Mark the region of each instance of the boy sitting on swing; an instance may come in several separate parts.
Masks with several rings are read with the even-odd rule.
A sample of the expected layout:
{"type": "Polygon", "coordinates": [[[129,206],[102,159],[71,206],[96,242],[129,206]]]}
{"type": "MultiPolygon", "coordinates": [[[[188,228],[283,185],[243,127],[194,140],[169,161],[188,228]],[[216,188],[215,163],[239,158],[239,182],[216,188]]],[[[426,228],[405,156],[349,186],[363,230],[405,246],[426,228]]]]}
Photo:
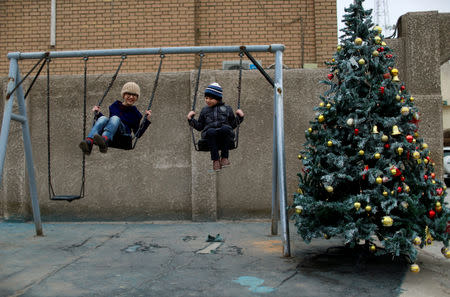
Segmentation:
{"type": "Polygon", "coordinates": [[[199,131],[202,131],[201,136],[207,140],[210,150],[211,158],[213,161],[213,170],[218,171],[223,167],[230,166],[229,155],[229,139],[234,139],[235,133],[232,131],[244,120],[244,112],[240,109],[236,110],[236,118],[231,107],[222,102],[222,95],[223,91],[221,87],[218,83],[211,83],[205,90],[205,98],[206,106],[202,108],[200,115],[198,120],[194,119],[195,111],[190,111],[187,116],[189,125],[199,131]],[[219,150],[221,151],[220,158],[219,157],[219,150]]]}
{"type": "Polygon", "coordinates": [[[141,137],[150,124],[151,110],[145,111],[146,117],[140,130],[139,127],[142,115],[134,105],[140,95],[140,87],[134,82],[128,82],[123,85],[121,93],[123,101],[118,100],[109,106],[110,117],[109,118],[100,113],[100,106],[94,106],[92,110],[93,112],[97,113],[97,119],[86,139],[80,142],[79,146],[83,153],[87,155],[91,153],[93,145],[94,144],[98,146],[101,153],[106,153],[108,149],[108,145],[112,142],[114,137],[123,135],[130,136],[132,131],[137,138],[141,137]]]}

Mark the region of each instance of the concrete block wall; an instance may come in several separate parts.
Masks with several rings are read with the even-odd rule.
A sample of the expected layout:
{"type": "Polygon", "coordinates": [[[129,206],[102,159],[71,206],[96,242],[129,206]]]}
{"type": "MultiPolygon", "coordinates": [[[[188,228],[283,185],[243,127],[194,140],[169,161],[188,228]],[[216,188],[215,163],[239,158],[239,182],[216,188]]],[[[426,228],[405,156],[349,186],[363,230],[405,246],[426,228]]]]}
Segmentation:
{"type": "MultiPolygon", "coordinates": [[[[116,48],[141,48],[214,45],[239,45],[283,43],[287,47],[284,64],[292,68],[299,68],[305,63],[314,63],[323,68],[326,59],[333,54],[337,41],[336,0],[270,0],[260,1],[216,0],[212,1],[188,0],[133,1],[117,0],[56,0],[56,40],[54,46],[50,46],[50,25],[51,1],[43,1],[3,0],[0,6],[0,34],[2,38],[0,45],[0,57],[5,57],[8,52],[60,51],[72,50],[116,48]]],[[[157,61],[156,56],[130,58],[121,70],[126,73],[153,72],[157,61]]],[[[188,71],[195,68],[196,58],[192,55],[180,55],[172,58],[165,66],[166,71],[188,71]]],[[[73,74],[82,73],[82,66],[73,59],[64,59],[56,64],[54,71],[59,74],[73,74]]],[[[218,54],[209,56],[204,61],[204,69],[221,69],[223,60],[238,60],[237,54],[218,54]]],[[[91,73],[113,73],[116,58],[96,58],[97,62],[91,69],[91,73]]],[[[254,57],[262,61],[265,68],[273,62],[271,54],[259,53],[254,57]]],[[[0,59],[0,75],[7,75],[8,65],[6,59],[0,59]]]]}

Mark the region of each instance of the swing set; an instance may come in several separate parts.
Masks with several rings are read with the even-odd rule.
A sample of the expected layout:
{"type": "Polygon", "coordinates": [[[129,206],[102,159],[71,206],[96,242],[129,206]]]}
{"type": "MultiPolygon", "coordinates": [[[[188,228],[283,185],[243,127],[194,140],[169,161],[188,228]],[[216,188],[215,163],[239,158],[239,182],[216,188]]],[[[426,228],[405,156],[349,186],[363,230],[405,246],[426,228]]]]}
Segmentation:
{"type": "MultiPolygon", "coordinates": [[[[43,235],[34,169],[29,128],[29,122],[26,112],[25,100],[45,64],[47,67],[47,128],[49,196],[51,200],[73,201],[84,197],[85,179],[85,157],[83,153],[81,187],[79,195],[55,195],[51,179],[50,122],[50,59],[79,57],[84,59],[83,124],[83,140],[86,136],[87,64],[89,57],[106,56],[121,56],[121,60],[105,92],[96,106],[100,106],[114,83],[122,65],[127,56],[136,55],[160,55],[160,62],[147,109],[151,108],[153,102],[164,57],[169,54],[198,54],[200,58],[194,95],[192,110],[195,110],[203,56],[207,53],[239,53],[240,59],[237,108],[240,108],[241,87],[242,79],[242,58],[244,54],[249,58],[274,89],[273,147],[272,170],[272,234],[277,234],[277,211],[280,210],[280,219],[283,231],[283,255],[289,257],[290,253],[288,222],[286,207],[286,189],[284,145],[282,63],[282,53],[285,45],[277,44],[270,45],[234,46],[212,46],[122,49],[47,52],[34,52],[26,53],[14,52],[7,54],[10,61],[9,78],[0,139],[0,186],[2,181],[6,150],[11,120],[17,121],[22,124],[23,139],[33,215],[37,236],[43,235]],[[249,52],[268,52],[275,53],[275,81],[270,77],[249,52]],[[25,59],[39,59],[29,72],[21,79],[18,61],[25,59]],[[40,64],[39,70],[24,95],[22,83],[40,64]],[[19,114],[13,113],[13,102],[17,100],[19,114]]],[[[135,149],[145,117],[144,117],[134,137],[128,136],[121,139],[114,137],[114,141],[110,146],[115,148],[127,150],[135,149]]],[[[196,140],[191,126],[193,144],[196,151],[210,151],[205,139],[196,140]]],[[[238,148],[239,125],[236,129],[235,139],[230,139],[230,149],[238,148]]]]}

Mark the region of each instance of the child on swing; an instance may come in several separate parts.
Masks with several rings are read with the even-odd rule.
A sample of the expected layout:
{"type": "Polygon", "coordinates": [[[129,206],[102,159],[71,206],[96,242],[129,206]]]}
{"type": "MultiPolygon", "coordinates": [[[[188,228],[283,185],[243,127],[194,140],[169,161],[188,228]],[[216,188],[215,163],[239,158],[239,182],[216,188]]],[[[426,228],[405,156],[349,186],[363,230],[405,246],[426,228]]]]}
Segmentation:
{"type": "Polygon", "coordinates": [[[205,89],[205,100],[206,106],[202,108],[198,120],[194,119],[195,112],[191,111],[188,113],[187,118],[190,126],[199,131],[202,131],[202,138],[207,140],[210,150],[211,158],[213,162],[213,171],[219,171],[222,167],[230,166],[230,161],[228,160],[229,154],[228,140],[231,138],[233,139],[235,135],[233,130],[244,120],[244,112],[240,109],[236,110],[236,116],[230,106],[223,103],[222,98],[223,91],[221,86],[218,83],[214,82],[205,89]],[[220,160],[219,157],[219,150],[220,152],[220,160]]]}
{"type": "Polygon", "coordinates": [[[134,82],[128,82],[123,85],[121,92],[123,101],[118,100],[109,106],[109,117],[104,116],[100,111],[100,106],[94,106],[92,110],[93,112],[97,113],[97,119],[86,139],[80,142],[79,146],[83,153],[87,155],[91,153],[93,145],[94,144],[98,146],[101,153],[106,153],[108,149],[108,145],[112,142],[114,137],[120,134],[130,136],[132,131],[137,138],[141,137],[150,124],[151,110],[145,112],[146,116],[143,125],[139,131],[139,127],[142,115],[134,105],[140,95],[140,87],[134,82]]]}

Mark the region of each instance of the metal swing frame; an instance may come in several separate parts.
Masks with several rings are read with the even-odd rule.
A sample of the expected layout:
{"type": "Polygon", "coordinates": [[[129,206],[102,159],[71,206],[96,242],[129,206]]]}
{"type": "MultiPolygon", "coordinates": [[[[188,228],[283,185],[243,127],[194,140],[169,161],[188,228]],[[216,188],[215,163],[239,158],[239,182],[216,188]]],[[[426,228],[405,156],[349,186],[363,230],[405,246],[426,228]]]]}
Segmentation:
{"type": "Polygon", "coordinates": [[[277,234],[278,210],[282,228],[283,256],[290,257],[289,228],[286,203],[287,199],[286,192],[286,178],[284,136],[283,87],[282,55],[285,47],[281,44],[272,44],[270,45],[226,46],[167,47],[163,48],[142,48],[118,49],[41,52],[30,52],[26,53],[16,52],[8,53],[7,57],[10,61],[9,78],[7,89],[7,96],[4,108],[0,138],[0,185],[2,184],[5,159],[11,120],[20,122],[22,126],[22,132],[28,176],[33,215],[37,236],[43,235],[34,169],[34,163],[33,159],[28,117],[26,111],[25,99],[18,61],[26,59],[41,59],[47,57],[51,59],[64,58],[106,56],[118,56],[170,54],[229,53],[243,51],[272,86],[274,91],[273,141],[272,164],[272,234],[277,234]],[[250,52],[269,52],[275,54],[275,78],[273,81],[270,77],[250,54],[250,52]],[[16,100],[20,114],[13,113],[13,105],[16,100]]]}

